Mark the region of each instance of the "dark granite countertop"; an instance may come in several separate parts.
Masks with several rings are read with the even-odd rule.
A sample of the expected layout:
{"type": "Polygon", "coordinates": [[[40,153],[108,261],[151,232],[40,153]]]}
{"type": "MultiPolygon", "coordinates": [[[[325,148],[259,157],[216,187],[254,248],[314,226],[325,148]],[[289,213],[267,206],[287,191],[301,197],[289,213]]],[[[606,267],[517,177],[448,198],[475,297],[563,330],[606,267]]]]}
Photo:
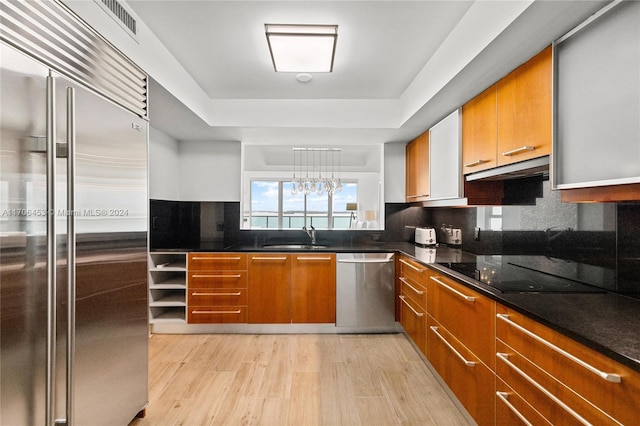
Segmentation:
{"type": "Polygon", "coordinates": [[[451,247],[423,248],[407,242],[386,242],[347,246],[331,245],[325,248],[316,248],[312,250],[264,248],[256,245],[234,245],[218,250],[207,248],[183,251],[199,251],[254,252],[258,251],[287,252],[400,252],[430,267],[448,275],[460,281],[490,298],[531,318],[635,370],[640,372],[640,300],[612,293],[568,294],[534,293],[502,293],[487,285],[469,278],[437,263],[438,262],[466,262],[476,260],[476,255],[451,247]]]}

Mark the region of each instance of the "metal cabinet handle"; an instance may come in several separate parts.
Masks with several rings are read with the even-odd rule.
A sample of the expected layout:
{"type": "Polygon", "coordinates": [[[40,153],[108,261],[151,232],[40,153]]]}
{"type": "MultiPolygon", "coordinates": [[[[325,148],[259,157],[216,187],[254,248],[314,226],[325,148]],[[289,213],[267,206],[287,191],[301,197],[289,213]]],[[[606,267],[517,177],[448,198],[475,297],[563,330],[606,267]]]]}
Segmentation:
{"type": "Polygon", "coordinates": [[[301,261],[330,261],[333,259],[330,257],[296,257],[296,260],[301,261]]]}
{"type": "Polygon", "coordinates": [[[536,388],[543,393],[581,423],[585,425],[592,425],[571,408],[545,388],[533,379],[527,374],[519,368],[508,359],[509,355],[505,353],[496,353],[497,357],[518,374],[536,388]]]}
{"type": "Polygon", "coordinates": [[[450,291],[451,292],[457,295],[465,300],[465,301],[474,302],[476,298],[471,296],[468,296],[463,293],[444,283],[435,277],[431,276],[430,279],[431,279],[450,291]]]}
{"type": "Polygon", "coordinates": [[[419,295],[423,295],[424,293],[424,291],[419,290],[414,287],[404,278],[403,277],[399,277],[400,281],[401,281],[417,294],[419,295]]]}
{"type": "Polygon", "coordinates": [[[268,261],[286,261],[287,259],[287,257],[286,256],[278,257],[268,257],[252,256],[251,260],[268,261]]]}
{"type": "Polygon", "coordinates": [[[193,274],[192,277],[195,278],[239,278],[242,276],[239,274],[193,274]]]}
{"type": "Polygon", "coordinates": [[[488,162],[488,160],[484,160],[478,159],[480,160],[475,160],[475,161],[464,164],[464,167],[474,167],[482,164],[488,162]]]}
{"type": "Polygon", "coordinates": [[[419,317],[423,317],[424,315],[424,314],[417,311],[405,300],[405,296],[400,295],[399,297],[403,303],[409,307],[415,314],[415,315],[419,317]]]}
{"type": "Polygon", "coordinates": [[[520,325],[511,320],[507,314],[499,314],[495,315],[501,320],[542,344],[556,352],[564,356],[570,360],[607,381],[614,383],[621,383],[622,379],[619,374],[604,372],[598,369],[546,340],[520,325]]]}
{"type": "Polygon", "coordinates": [[[191,313],[194,314],[240,314],[242,310],[230,311],[224,311],[204,310],[192,310],[191,313]]]}
{"type": "Polygon", "coordinates": [[[430,326],[430,328],[435,335],[462,361],[466,366],[470,367],[474,367],[478,363],[471,361],[467,360],[438,332],[438,327],[434,326],[430,326]]]}
{"type": "Polygon", "coordinates": [[[525,146],[520,147],[512,150],[503,152],[502,155],[505,156],[510,156],[517,155],[524,152],[530,151],[534,151],[536,147],[532,146],[525,145],[525,146]]]}
{"type": "Polygon", "coordinates": [[[403,259],[400,259],[400,262],[410,267],[416,271],[420,273],[423,273],[424,271],[424,269],[419,268],[408,262],[403,259]]]}
{"type": "Polygon", "coordinates": [[[509,410],[519,418],[525,425],[530,426],[534,425],[526,419],[526,417],[515,408],[508,399],[509,393],[497,391],[496,396],[507,406],[509,410]]]}
{"type": "Polygon", "coordinates": [[[195,260],[202,260],[223,261],[231,261],[229,260],[238,261],[242,259],[239,257],[222,257],[202,256],[194,256],[190,259],[195,260]]]}
{"type": "Polygon", "coordinates": [[[192,292],[191,295],[194,296],[240,296],[242,292],[235,292],[231,293],[229,292],[225,293],[205,292],[192,292]]]}

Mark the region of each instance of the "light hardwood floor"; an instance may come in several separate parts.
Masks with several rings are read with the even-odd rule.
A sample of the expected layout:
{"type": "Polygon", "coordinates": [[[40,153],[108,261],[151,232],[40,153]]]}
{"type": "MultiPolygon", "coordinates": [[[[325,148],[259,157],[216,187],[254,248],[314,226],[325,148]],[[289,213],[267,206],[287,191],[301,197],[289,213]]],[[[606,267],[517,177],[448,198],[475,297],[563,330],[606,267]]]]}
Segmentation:
{"type": "Polygon", "coordinates": [[[145,419],[136,419],[129,426],[158,425],[296,425],[469,425],[403,334],[352,335],[304,334],[300,335],[153,335],[150,339],[150,401],[145,419]]]}

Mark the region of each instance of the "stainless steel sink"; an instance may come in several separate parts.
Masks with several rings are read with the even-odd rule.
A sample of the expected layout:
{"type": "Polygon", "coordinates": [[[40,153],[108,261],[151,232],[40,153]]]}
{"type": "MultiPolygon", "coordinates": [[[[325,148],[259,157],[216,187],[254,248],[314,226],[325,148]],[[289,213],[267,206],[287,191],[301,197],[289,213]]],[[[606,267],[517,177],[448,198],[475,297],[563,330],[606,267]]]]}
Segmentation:
{"type": "Polygon", "coordinates": [[[266,249],[275,249],[296,250],[305,250],[324,249],[329,247],[325,245],[299,244],[274,244],[272,245],[264,245],[263,248],[266,249]]]}

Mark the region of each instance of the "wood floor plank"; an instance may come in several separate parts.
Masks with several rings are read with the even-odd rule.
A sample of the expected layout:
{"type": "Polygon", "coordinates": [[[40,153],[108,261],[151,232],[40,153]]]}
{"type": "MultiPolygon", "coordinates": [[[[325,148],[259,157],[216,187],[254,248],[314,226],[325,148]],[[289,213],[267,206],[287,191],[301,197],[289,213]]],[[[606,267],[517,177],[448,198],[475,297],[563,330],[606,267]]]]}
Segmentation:
{"type": "Polygon", "coordinates": [[[212,335],[154,335],[150,337],[149,360],[149,402],[146,418],[133,420],[129,426],[208,425],[320,426],[397,425],[468,425],[467,421],[407,339],[404,334],[358,335],[305,334],[297,335],[212,335]]]}

